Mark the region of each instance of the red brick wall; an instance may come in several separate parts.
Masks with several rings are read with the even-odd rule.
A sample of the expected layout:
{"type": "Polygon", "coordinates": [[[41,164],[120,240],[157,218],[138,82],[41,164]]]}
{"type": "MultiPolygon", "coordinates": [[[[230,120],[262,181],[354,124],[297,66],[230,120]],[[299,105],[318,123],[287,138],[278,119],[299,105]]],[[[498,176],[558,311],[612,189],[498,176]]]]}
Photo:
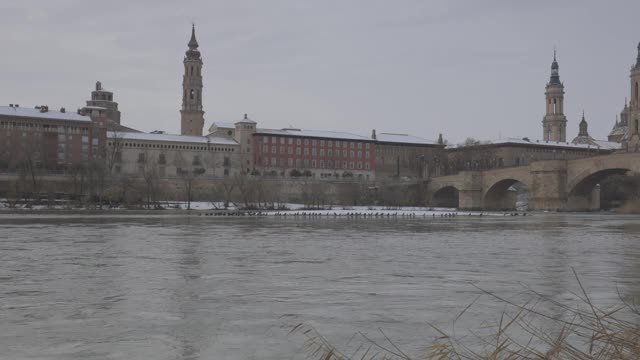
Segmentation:
{"type": "Polygon", "coordinates": [[[86,163],[93,157],[93,153],[99,153],[99,147],[106,145],[106,128],[98,126],[95,122],[76,121],[61,119],[53,119],[31,118],[0,115],[0,169],[13,168],[19,164],[29,160],[36,162],[49,169],[60,169],[67,165],[74,164],[86,163]],[[58,156],[64,144],[64,158],[58,156]]]}
{"type": "Polygon", "coordinates": [[[295,169],[302,170],[309,169],[318,172],[333,170],[341,172],[346,171],[374,171],[375,161],[375,142],[335,139],[285,136],[279,135],[254,134],[253,139],[255,168],[261,169],[265,168],[287,170],[295,169]],[[272,163],[275,158],[275,164],[272,163]]]}

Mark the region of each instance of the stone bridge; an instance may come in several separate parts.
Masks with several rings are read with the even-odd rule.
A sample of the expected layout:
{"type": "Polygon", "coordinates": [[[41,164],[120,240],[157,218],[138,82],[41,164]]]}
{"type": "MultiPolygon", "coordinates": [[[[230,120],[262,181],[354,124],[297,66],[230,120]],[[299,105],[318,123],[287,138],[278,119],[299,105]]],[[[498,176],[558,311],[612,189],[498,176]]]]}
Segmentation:
{"type": "Polygon", "coordinates": [[[482,171],[465,171],[458,174],[431,178],[427,185],[428,200],[431,206],[443,206],[458,207],[462,209],[483,209],[488,210],[511,209],[515,207],[516,193],[510,189],[516,182],[526,186],[529,196],[528,208],[539,210],[592,210],[600,208],[599,183],[606,177],[613,174],[623,174],[640,173],[640,153],[620,153],[573,160],[551,160],[534,162],[527,166],[505,168],[482,171]]]}

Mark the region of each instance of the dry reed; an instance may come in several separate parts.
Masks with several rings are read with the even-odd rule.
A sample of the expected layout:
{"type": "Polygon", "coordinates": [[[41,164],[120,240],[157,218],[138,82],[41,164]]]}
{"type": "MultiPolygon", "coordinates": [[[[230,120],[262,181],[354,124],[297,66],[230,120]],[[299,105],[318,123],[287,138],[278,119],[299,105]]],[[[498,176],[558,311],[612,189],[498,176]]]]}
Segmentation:
{"type": "MultiPolygon", "coordinates": [[[[353,336],[361,341],[358,347],[346,354],[331,343],[313,327],[303,323],[297,324],[289,334],[301,334],[304,338],[304,349],[309,359],[328,360],[416,360],[420,359],[455,360],[515,360],[528,359],[607,360],[616,359],[623,360],[640,359],[640,311],[636,304],[627,300],[618,292],[620,305],[612,309],[601,309],[592,302],[574,269],[575,278],[580,289],[580,294],[575,294],[580,300],[576,306],[569,306],[531,290],[534,299],[523,305],[518,304],[489,291],[476,287],[484,294],[492,297],[507,305],[513,312],[503,312],[491,335],[484,337],[478,335],[476,339],[480,346],[468,344],[468,338],[458,338],[430,325],[437,337],[426,349],[426,354],[420,357],[412,357],[404,352],[380,329],[384,341],[375,341],[361,332],[353,336]],[[543,301],[563,310],[564,317],[552,316],[536,309],[543,301]],[[547,330],[534,326],[535,320],[542,318],[550,321],[558,331],[553,335],[547,330]]],[[[459,314],[456,320],[473,305],[475,301],[459,314]]]]}

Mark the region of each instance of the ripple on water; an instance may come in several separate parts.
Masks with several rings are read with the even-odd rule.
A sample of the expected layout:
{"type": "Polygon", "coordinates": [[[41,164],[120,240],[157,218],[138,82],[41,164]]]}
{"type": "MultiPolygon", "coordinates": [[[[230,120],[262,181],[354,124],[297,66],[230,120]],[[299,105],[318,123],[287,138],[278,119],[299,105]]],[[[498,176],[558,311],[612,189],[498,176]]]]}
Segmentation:
{"type": "MultiPolygon", "coordinates": [[[[226,219],[222,221],[194,217],[145,216],[0,216],[4,237],[0,234],[0,347],[9,358],[92,359],[173,359],[180,358],[271,359],[292,358],[302,345],[302,339],[287,336],[291,323],[312,322],[331,340],[342,343],[357,331],[376,332],[379,327],[401,340],[406,350],[420,353],[431,323],[446,326],[483,292],[479,288],[526,302],[525,289],[530,287],[551,299],[574,302],[577,288],[571,267],[575,268],[592,297],[601,304],[617,303],[616,285],[625,294],[640,295],[640,242],[640,224],[635,217],[561,214],[538,215],[524,218],[384,219],[378,221],[339,219],[226,219]]],[[[503,305],[484,295],[458,321],[458,328],[479,328],[506,309],[503,305]]],[[[549,314],[561,315],[559,308],[548,307],[549,314]]]]}

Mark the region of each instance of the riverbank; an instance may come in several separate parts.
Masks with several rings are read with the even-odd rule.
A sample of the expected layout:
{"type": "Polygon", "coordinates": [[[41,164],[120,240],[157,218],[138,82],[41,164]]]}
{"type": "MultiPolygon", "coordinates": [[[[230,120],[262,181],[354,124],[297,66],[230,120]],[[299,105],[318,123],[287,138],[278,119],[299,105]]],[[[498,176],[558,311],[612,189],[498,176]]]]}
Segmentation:
{"type": "Polygon", "coordinates": [[[258,217],[299,218],[338,218],[434,218],[439,217],[448,218],[468,216],[475,216],[479,217],[486,216],[531,216],[531,213],[521,211],[503,212],[469,211],[464,211],[448,208],[406,207],[397,207],[393,208],[378,206],[329,206],[319,209],[310,209],[301,204],[286,204],[280,209],[259,209],[247,210],[230,207],[226,209],[221,209],[215,204],[204,202],[191,203],[191,209],[186,209],[180,203],[170,204],[166,208],[152,209],[136,208],[132,209],[124,208],[106,208],[101,209],[64,207],[58,206],[0,207],[0,214],[33,214],[56,215],[85,215],[98,216],[102,215],[165,216],[194,216],[217,217],[258,217]]]}

